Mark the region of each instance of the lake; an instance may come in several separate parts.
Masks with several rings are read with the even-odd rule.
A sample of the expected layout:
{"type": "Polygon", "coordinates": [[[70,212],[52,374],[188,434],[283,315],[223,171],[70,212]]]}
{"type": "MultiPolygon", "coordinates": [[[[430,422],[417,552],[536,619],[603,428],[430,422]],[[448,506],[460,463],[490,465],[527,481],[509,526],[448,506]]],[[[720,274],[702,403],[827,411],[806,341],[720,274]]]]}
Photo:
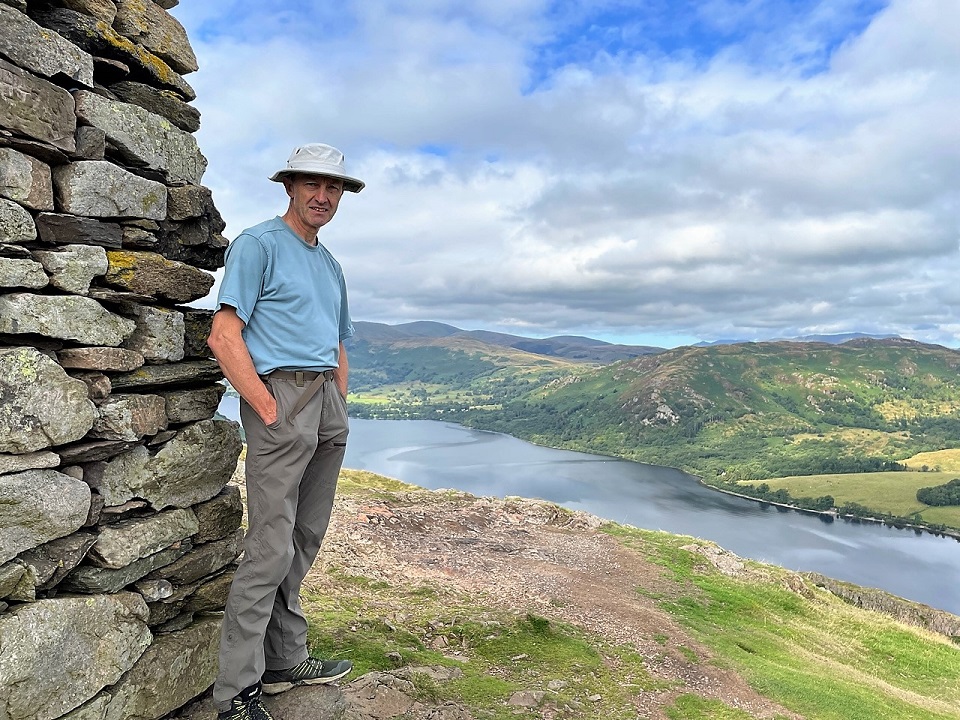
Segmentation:
{"type": "MultiPolygon", "coordinates": [[[[502,497],[511,495],[548,500],[571,509],[583,510],[616,522],[710,540],[738,555],[800,571],[814,571],[863,586],[874,587],[960,615],[960,543],[954,540],[880,525],[827,519],[761,504],[707,489],[690,475],[671,469],[576,452],[540,447],[503,434],[473,430],[450,423],[410,420],[402,421],[353,419],[344,467],[375,472],[429,489],[452,488],[478,495],[502,497]]],[[[235,420],[238,416],[237,399],[225,396],[220,413],[235,420]]]]}

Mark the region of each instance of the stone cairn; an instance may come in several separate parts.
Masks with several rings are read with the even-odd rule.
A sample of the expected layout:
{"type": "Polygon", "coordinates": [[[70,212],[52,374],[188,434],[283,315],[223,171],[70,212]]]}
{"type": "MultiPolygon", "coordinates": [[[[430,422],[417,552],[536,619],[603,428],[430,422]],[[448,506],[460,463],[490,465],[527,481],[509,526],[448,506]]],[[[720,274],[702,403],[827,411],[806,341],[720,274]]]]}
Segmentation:
{"type": "Polygon", "coordinates": [[[242,505],[237,487],[227,485],[242,447],[237,424],[214,417],[223,391],[222,375],[204,345],[212,313],[186,305],[208,294],[225,248],[224,225],[201,178],[207,164],[192,134],[200,127],[194,92],[182,76],[198,68],[184,28],[167,12],[178,0],[0,0],[0,720],[131,720],[163,718],[208,689],[216,676],[220,615],[241,545],[242,505]]]}

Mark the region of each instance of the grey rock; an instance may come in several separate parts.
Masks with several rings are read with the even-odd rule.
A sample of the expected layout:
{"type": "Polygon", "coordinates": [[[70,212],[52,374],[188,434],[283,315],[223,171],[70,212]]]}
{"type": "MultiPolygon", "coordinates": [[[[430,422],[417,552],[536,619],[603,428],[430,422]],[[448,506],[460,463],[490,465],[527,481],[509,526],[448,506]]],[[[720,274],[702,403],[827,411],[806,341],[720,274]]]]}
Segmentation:
{"type": "Polygon", "coordinates": [[[199,620],[182,631],[158,636],[129,673],[111,689],[112,699],[104,720],[155,720],[180,707],[209,688],[217,676],[221,619],[208,617],[199,620]]]}
{"type": "Polygon", "coordinates": [[[5,599],[11,602],[22,603],[31,603],[36,601],[37,583],[36,579],[30,569],[25,567],[24,572],[17,584],[5,599]]]}
{"type": "MultiPolygon", "coordinates": [[[[156,627],[151,627],[151,629],[157,636],[167,633],[171,633],[178,632],[190,626],[195,621],[195,614],[185,611],[181,611],[181,613],[170,620],[156,627]]],[[[183,607],[184,603],[178,603],[183,607]]]]}
{"type": "MultiPolygon", "coordinates": [[[[399,678],[392,674],[383,672],[370,672],[349,683],[343,690],[344,699],[348,704],[351,712],[357,713],[358,717],[391,718],[408,712],[414,705],[415,686],[407,680],[399,678]]],[[[269,707],[272,711],[273,707],[272,703],[269,707]]]]}
{"type": "Polygon", "coordinates": [[[0,132],[0,146],[9,147],[29,155],[51,166],[62,164],[70,161],[71,154],[57,148],[46,142],[29,139],[0,132]]]}
{"type": "Polygon", "coordinates": [[[225,567],[234,561],[241,553],[244,534],[243,529],[237,529],[229,536],[220,540],[196,546],[189,552],[174,562],[152,573],[149,577],[153,579],[165,579],[177,585],[191,584],[225,567]]]}
{"type": "Polygon", "coordinates": [[[0,242],[0,257],[25,260],[30,260],[32,257],[30,250],[22,246],[13,244],[0,242]]]}
{"type": "Polygon", "coordinates": [[[96,494],[92,494],[91,499],[91,506],[86,520],[83,526],[85,528],[95,527],[100,524],[104,503],[103,498],[96,494]]]}
{"type": "Polygon", "coordinates": [[[81,382],[69,377],[58,364],[42,353],[31,347],[0,348],[0,453],[28,453],[82,438],[93,425],[97,410],[88,398],[86,386],[81,382]]]}
{"type": "Polygon", "coordinates": [[[93,299],[79,296],[51,296],[26,293],[11,293],[0,297],[0,331],[12,334],[33,333],[47,337],[80,341],[94,345],[118,346],[134,331],[136,325],[133,321],[110,312],[93,299]]]}
{"type": "Polygon", "coordinates": [[[119,520],[144,517],[145,512],[149,512],[149,505],[146,501],[138,499],[133,499],[119,506],[105,506],[102,511],[103,519],[102,525],[108,525],[119,520]]]}
{"type": "Polygon", "coordinates": [[[204,420],[186,427],[151,459],[149,468],[161,478],[162,496],[152,503],[157,507],[161,504],[183,507],[205,501],[217,495],[233,475],[242,446],[237,423],[225,420],[204,420]]]}
{"type": "Polygon", "coordinates": [[[126,441],[85,441],[63,446],[57,448],[57,453],[65,465],[76,463],[93,462],[107,459],[119,455],[137,443],[126,441]]]}
{"type": "Polygon", "coordinates": [[[68,245],[72,244],[95,245],[111,248],[120,248],[123,239],[120,224],[64,214],[42,213],[37,216],[35,238],[38,233],[41,240],[47,243],[58,245],[68,245]]]}
{"type": "Polygon", "coordinates": [[[148,362],[176,362],[184,358],[184,315],[178,311],[157,307],[132,304],[128,306],[130,313],[135,315],[136,329],[123,343],[123,347],[137,352],[148,362]]]}
{"type": "Polygon", "coordinates": [[[212,328],[213,310],[203,309],[184,309],[185,335],[185,358],[210,358],[212,354],[206,342],[212,328]]]}
{"type": "Polygon", "coordinates": [[[168,219],[175,221],[181,221],[202,216],[207,213],[212,203],[212,195],[210,189],[197,185],[187,185],[170,189],[168,196],[168,219]]]}
{"type": "Polygon", "coordinates": [[[74,94],[78,119],[103,130],[110,145],[116,148],[127,163],[139,167],[144,167],[163,173],[171,183],[199,183],[206,168],[206,160],[199,150],[196,139],[191,134],[173,126],[168,120],[133,104],[116,101],[88,91],[80,91],[74,94]]]}
{"type": "Polygon", "coordinates": [[[154,570],[176,560],[191,548],[191,544],[187,541],[177,543],[157,553],[135,561],[119,569],[100,568],[87,565],[76,568],[58,585],[58,589],[82,593],[96,594],[117,592],[129,585],[138,581],[154,570]]]}
{"type": "Polygon", "coordinates": [[[183,599],[175,601],[164,601],[147,604],[151,612],[148,623],[152,630],[156,632],[160,628],[179,617],[186,603],[183,599]]]}
{"type": "Polygon", "coordinates": [[[169,218],[161,223],[158,234],[158,250],[168,258],[181,260],[205,269],[215,269],[223,265],[223,252],[228,244],[222,233],[225,227],[224,220],[216,208],[208,189],[202,187],[198,190],[178,189],[178,196],[173,202],[177,205],[171,209],[168,201],[169,218]],[[183,215],[193,215],[180,220],[176,219],[183,215]]]}
{"type": "Polygon", "coordinates": [[[205,502],[194,505],[193,509],[198,520],[199,530],[193,537],[194,543],[206,543],[225,537],[241,525],[243,517],[243,508],[239,488],[235,485],[226,485],[217,496],[205,502]]]}
{"type": "Polygon", "coordinates": [[[24,552],[19,555],[17,561],[23,565],[32,576],[36,589],[43,590],[53,587],[81,562],[96,540],[96,535],[89,532],[77,532],[65,537],[61,538],[24,552]]]}
{"type": "Polygon", "coordinates": [[[100,287],[92,287],[88,296],[109,305],[122,306],[126,303],[149,303],[156,302],[156,298],[146,295],[100,287]]]}
{"type": "Polygon", "coordinates": [[[20,454],[12,454],[0,453],[0,475],[24,471],[25,470],[54,468],[61,464],[60,456],[55,453],[47,451],[39,451],[20,454]]]}
{"type": "Polygon", "coordinates": [[[87,385],[89,399],[95,402],[106,399],[112,393],[112,386],[109,377],[100,372],[71,370],[68,374],[72,377],[81,381],[87,385]]]}
{"type": "Polygon", "coordinates": [[[122,521],[103,528],[89,554],[89,558],[94,565],[113,569],[121,568],[135,561],[153,554],[189,537],[197,531],[198,525],[196,518],[191,510],[183,508],[176,508],[148,517],[122,521]]]}
{"type": "Polygon", "coordinates": [[[211,387],[163,392],[159,393],[165,399],[167,417],[170,422],[179,424],[212,418],[216,412],[225,389],[222,384],[216,384],[211,387]]]}
{"type": "Polygon", "coordinates": [[[99,415],[87,437],[111,440],[138,440],[146,436],[155,434],[167,426],[165,403],[161,396],[147,394],[114,394],[105,399],[99,406],[99,415]]]}
{"type": "Polygon", "coordinates": [[[87,125],[77,127],[75,134],[75,140],[76,148],[72,156],[74,159],[93,160],[102,160],[105,158],[106,146],[106,133],[99,128],[87,125]]]}
{"type": "Polygon", "coordinates": [[[0,3],[0,52],[17,65],[38,75],[48,78],[61,75],[87,87],[93,87],[93,60],[91,56],[58,34],[44,29],[25,14],[0,3]]]}
{"type": "Polygon", "coordinates": [[[187,507],[214,498],[228,482],[234,471],[242,445],[236,423],[230,421],[204,420],[183,429],[154,456],[145,447],[139,446],[110,460],[99,477],[88,480],[109,505],[119,505],[134,497],[146,499],[157,509],[168,507],[187,507]]]}
{"type": "Polygon", "coordinates": [[[176,437],[177,431],[169,429],[158,433],[147,441],[147,445],[151,447],[160,446],[164,445],[171,440],[176,437]]]}
{"type": "Polygon", "coordinates": [[[137,176],[110,162],[83,160],[54,168],[53,173],[54,188],[59,208],[64,212],[83,216],[112,218],[125,217],[163,219],[166,215],[166,187],[161,183],[137,176]]]}
{"type": "Polygon", "coordinates": [[[101,693],[80,707],[64,715],[60,720],[103,720],[107,707],[112,696],[107,693],[101,693]]]}
{"type": "Polygon", "coordinates": [[[7,562],[21,552],[70,534],[81,528],[86,518],[90,503],[90,488],[83,483],[56,471],[44,469],[0,476],[0,562],[7,562]]]}
{"type": "Polygon", "coordinates": [[[114,0],[62,0],[61,4],[70,9],[92,16],[97,19],[102,21],[108,25],[112,25],[117,12],[117,9],[114,0]]]}
{"type": "Polygon", "coordinates": [[[134,227],[123,227],[123,247],[137,249],[153,249],[157,246],[158,240],[157,236],[145,229],[134,227]]]}
{"type": "Polygon", "coordinates": [[[138,390],[162,388],[166,386],[186,386],[209,382],[215,382],[223,379],[223,375],[217,362],[212,360],[193,360],[167,365],[146,365],[132,372],[113,376],[112,381],[114,389],[134,389],[138,390]]]}
{"type": "Polygon", "coordinates": [[[118,0],[116,17],[113,24],[115,31],[137,43],[164,60],[176,71],[184,74],[196,71],[198,67],[196,59],[183,26],[171,15],[154,2],[145,2],[141,0],[118,0]]]}
{"type": "MultiPolygon", "coordinates": [[[[37,159],[11,148],[0,147],[0,195],[35,210],[53,210],[53,193],[50,167],[37,159]]],[[[0,5],[0,10],[5,6],[0,5]]]]}
{"type": "Polygon", "coordinates": [[[204,297],[209,293],[214,281],[213,276],[208,273],[181,262],[170,260],[156,253],[139,251],[113,250],[108,252],[109,268],[105,278],[106,282],[113,286],[137,293],[154,296],[180,303],[190,302],[204,297]]]}
{"type": "Polygon", "coordinates": [[[70,244],[57,251],[37,250],[33,255],[50,275],[50,284],[64,291],[76,294],[85,295],[89,292],[90,284],[94,278],[105,274],[108,267],[106,252],[102,247],[95,245],[70,244]]]}
{"type": "Polygon", "coordinates": [[[0,288],[21,288],[36,289],[44,287],[48,284],[49,280],[41,264],[30,260],[0,257],[0,288]]]}
{"type": "Polygon", "coordinates": [[[186,612],[194,613],[214,611],[220,611],[225,607],[230,588],[234,577],[236,565],[230,567],[230,569],[211,578],[204,579],[187,597],[183,607],[186,612]]]}
{"type": "Polygon", "coordinates": [[[78,480],[83,480],[83,468],[78,465],[67,465],[61,468],[60,467],[60,472],[65,474],[78,480]]]}
{"type": "Polygon", "coordinates": [[[59,717],[87,701],[105,687],[115,683],[134,666],[149,645],[152,637],[146,625],[147,609],[141,596],[133,592],[110,595],[49,599],[18,607],[0,617],[0,717],[46,720],[59,717]],[[69,658],[69,682],[65,682],[63,658],[69,658]]]}
{"type": "Polygon", "coordinates": [[[146,84],[130,81],[121,81],[110,85],[109,89],[122,101],[138,105],[146,110],[161,116],[165,118],[182,130],[191,133],[197,132],[200,127],[200,112],[194,107],[182,101],[176,93],[158,89],[146,84]]]}
{"type": "Polygon", "coordinates": [[[161,579],[157,580],[152,580],[142,579],[133,583],[134,587],[144,598],[148,603],[155,602],[171,597],[174,591],[173,585],[170,581],[161,579]]]}
{"type": "Polygon", "coordinates": [[[9,243],[18,243],[31,242],[37,238],[37,228],[30,213],[19,204],[5,199],[0,199],[0,242],[9,243]]]}
{"type": "Polygon", "coordinates": [[[173,90],[187,100],[195,100],[196,94],[189,84],[161,58],[113,30],[110,26],[88,15],[65,8],[47,6],[31,10],[31,16],[41,25],[55,31],[100,60],[104,59],[118,61],[129,70],[132,79],[147,82],[163,89],[173,90]]]}
{"type": "Polygon", "coordinates": [[[63,349],[57,353],[57,358],[60,365],[65,368],[107,371],[129,371],[138,368],[144,364],[144,357],[139,353],[129,349],[110,347],[86,347],[82,348],[63,349]]]}
{"type": "Polygon", "coordinates": [[[0,59],[0,126],[34,139],[46,142],[69,153],[75,150],[75,130],[77,125],[73,98],[67,91],[12,64],[0,59]]]}
{"type": "Polygon", "coordinates": [[[26,571],[24,566],[15,561],[2,564],[0,564],[0,598],[6,598],[15,590],[26,571]]]}

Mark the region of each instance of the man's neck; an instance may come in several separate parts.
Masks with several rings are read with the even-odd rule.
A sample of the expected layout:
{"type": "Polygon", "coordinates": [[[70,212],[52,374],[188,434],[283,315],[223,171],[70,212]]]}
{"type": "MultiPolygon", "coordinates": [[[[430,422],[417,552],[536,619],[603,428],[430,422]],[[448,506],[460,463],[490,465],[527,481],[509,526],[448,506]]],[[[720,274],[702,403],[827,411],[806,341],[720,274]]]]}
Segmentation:
{"type": "Polygon", "coordinates": [[[289,211],[280,217],[290,229],[307,244],[312,246],[316,246],[318,242],[317,237],[317,232],[314,228],[305,227],[296,221],[296,216],[289,211]]]}

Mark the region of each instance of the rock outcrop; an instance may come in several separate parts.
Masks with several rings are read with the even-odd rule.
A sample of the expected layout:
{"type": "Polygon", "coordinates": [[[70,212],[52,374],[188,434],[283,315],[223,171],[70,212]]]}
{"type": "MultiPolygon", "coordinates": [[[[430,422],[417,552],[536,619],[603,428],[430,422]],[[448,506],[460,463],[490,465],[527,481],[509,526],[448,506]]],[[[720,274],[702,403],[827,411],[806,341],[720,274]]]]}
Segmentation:
{"type": "Polygon", "coordinates": [[[176,0],[0,0],[0,719],[158,720],[206,692],[216,675],[220,617],[242,540],[242,507],[237,487],[227,486],[242,446],[237,424],[214,418],[223,390],[219,369],[204,347],[211,313],[185,305],[208,294],[224,254],[223,222],[202,179],[207,163],[193,135],[200,123],[193,90],[183,77],[198,67],[183,26],[167,11],[176,0]]]}

